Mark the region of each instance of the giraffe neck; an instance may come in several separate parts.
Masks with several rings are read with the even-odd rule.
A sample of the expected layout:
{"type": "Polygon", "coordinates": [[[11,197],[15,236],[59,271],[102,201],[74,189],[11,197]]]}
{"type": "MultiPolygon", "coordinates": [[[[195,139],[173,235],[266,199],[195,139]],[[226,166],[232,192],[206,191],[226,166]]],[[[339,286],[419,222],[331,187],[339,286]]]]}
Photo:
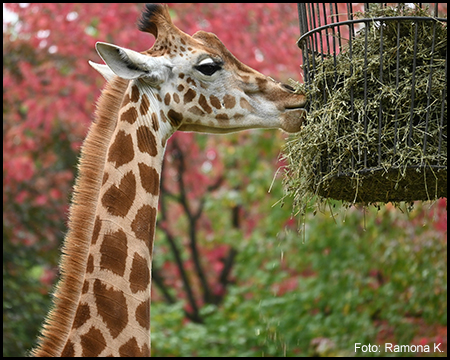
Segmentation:
{"type": "Polygon", "coordinates": [[[35,355],[72,356],[150,356],[150,334],[151,264],[159,191],[160,174],[166,141],[175,130],[162,113],[157,114],[158,100],[150,93],[144,93],[139,80],[128,82],[115,77],[102,93],[96,115],[97,122],[93,124],[83,147],[80,165],[80,175],[77,181],[62,265],[63,275],[55,295],[55,306],[48,319],[43,334],[43,340],[35,355]]]}

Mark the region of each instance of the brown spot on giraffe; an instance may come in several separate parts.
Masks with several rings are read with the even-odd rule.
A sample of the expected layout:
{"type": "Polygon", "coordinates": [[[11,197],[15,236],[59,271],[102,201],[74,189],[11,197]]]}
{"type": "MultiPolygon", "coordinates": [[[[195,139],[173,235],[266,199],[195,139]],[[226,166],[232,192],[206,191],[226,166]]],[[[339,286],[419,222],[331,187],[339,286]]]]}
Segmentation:
{"type": "Polygon", "coordinates": [[[197,106],[192,106],[192,107],[188,109],[188,111],[195,115],[200,116],[206,115],[204,114],[206,113],[197,106]]]}
{"type": "Polygon", "coordinates": [[[183,100],[184,104],[186,104],[190,102],[195,98],[196,94],[196,92],[194,90],[189,88],[185,94],[184,95],[183,100]]]}
{"type": "Polygon", "coordinates": [[[106,183],[109,177],[109,175],[106,171],[103,176],[102,182],[102,186],[106,183]]]}
{"type": "Polygon", "coordinates": [[[125,233],[122,229],[117,230],[117,231],[110,234],[105,234],[100,250],[101,254],[101,258],[100,265],[102,269],[106,269],[120,276],[124,275],[128,248],[127,243],[127,237],[125,233]]]}
{"type": "Polygon", "coordinates": [[[148,319],[150,316],[150,299],[147,299],[139,305],[136,309],[136,311],[135,316],[137,321],[142,327],[147,329],[148,330],[150,329],[150,325],[148,321],[148,319]]]}
{"type": "Polygon", "coordinates": [[[245,98],[241,97],[240,100],[240,104],[241,108],[246,109],[244,110],[252,111],[253,109],[253,108],[250,104],[245,98]]]}
{"type": "Polygon", "coordinates": [[[140,348],[135,338],[133,336],[132,338],[119,348],[119,353],[121,357],[149,357],[150,355],[150,350],[146,344],[143,345],[142,350],[140,348]]]}
{"type": "Polygon", "coordinates": [[[156,113],[153,112],[151,115],[152,123],[152,127],[155,132],[159,130],[159,124],[158,119],[156,113]]]}
{"type": "Polygon", "coordinates": [[[177,112],[172,109],[170,109],[167,114],[167,116],[170,122],[174,127],[178,127],[181,123],[183,119],[183,115],[181,113],[177,112]]]}
{"type": "Polygon", "coordinates": [[[89,305],[84,303],[80,303],[77,309],[77,310],[73,324],[73,328],[77,329],[85,323],[91,317],[89,305]]]}
{"type": "MultiPolygon", "coordinates": [[[[137,238],[145,242],[150,246],[150,240],[153,239],[156,219],[157,209],[149,205],[143,205],[138,211],[131,225],[131,227],[137,238]]],[[[150,247],[150,251],[152,250],[150,247]]]]}
{"type": "Polygon", "coordinates": [[[229,119],[228,115],[224,113],[225,114],[218,114],[214,117],[218,120],[221,121],[225,120],[225,121],[229,120],[229,119]]]}
{"type": "Polygon", "coordinates": [[[86,273],[92,273],[94,269],[94,259],[92,255],[93,254],[89,254],[87,263],[86,268],[86,273]]]}
{"type": "Polygon", "coordinates": [[[212,95],[210,95],[210,102],[212,106],[213,106],[217,109],[221,109],[222,106],[220,101],[216,96],[212,95]]]}
{"type": "Polygon", "coordinates": [[[157,147],[156,139],[155,136],[150,129],[146,126],[140,126],[137,130],[136,135],[137,133],[137,138],[138,146],[139,150],[143,153],[147,153],[152,156],[156,156],[158,152],[157,147]]]}
{"type": "Polygon", "coordinates": [[[95,245],[97,241],[101,228],[101,221],[99,216],[97,215],[95,220],[93,232],[92,239],[92,245],[95,245]]]}
{"type": "MultiPolygon", "coordinates": [[[[150,103],[147,95],[145,94],[143,94],[141,100],[140,108],[140,112],[142,116],[146,115],[150,107],[150,103]]],[[[153,113],[152,114],[153,116],[153,113]]]]}
{"type": "Polygon", "coordinates": [[[200,94],[198,102],[199,102],[199,104],[203,109],[206,113],[211,114],[213,110],[212,109],[207,102],[207,100],[203,94],[200,94]]]}
{"type": "Polygon", "coordinates": [[[166,93],[165,97],[164,98],[164,103],[167,107],[170,103],[170,98],[171,100],[170,93],[166,93]]]}
{"type": "Polygon", "coordinates": [[[189,76],[186,80],[187,84],[190,84],[194,86],[195,87],[197,86],[196,82],[190,77],[189,76]]]}
{"type": "Polygon", "coordinates": [[[133,85],[132,88],[131,97],[131,101],[135,103],[139,100],[139,90],[137,86],[135,85],[133,85]]]}
{"type": "Polygon", "coordinates": [[[161,146],[164,148],[166,145],[166,143],[170,136],[166,135],[167,136],[163,136],[161,140],[161,146]]]}
{"type": "Polygon", "coordinates": [[[163,110],[161,108],[160,113],[160,117],[163,123],[169,122],[168,121],[165,115],[163,110]]]}
{"type": "Polygon", "coordinates": [[[149,193],[153,195],[158,195],[159,193],[159,175],[155,168],[149,166],[143,163],[138,164],[141,181],[142,187],[149,193]]]}
{"type": "Polygon", "coordinates": [[[256,77],[256,79],[255,79],[259,89],[263,91],[265,91],[267,89],[267,85],[268,81],[266,78],[262,77],[258,76],[260,77],[256,77]]]}
{"type": "Polygon", "coordinates": [[[112,337],[115,338],[121,333],[128,323],[128,308],[125,297],[122,291],[116,290],[111,286],[109,287],[97,278],[94,282],[93,290],[95,298],[95,303],[97,307],[97,311],[107,326],[112,337]]]}
{"type": "Polygon", "coordinates": [[[85,334],[80,336],[80,342],[82,349],[82,357],[95,357],[99,356],[102,351],[106,348],[106,341],[102,334],[100,330],[95,328],[96,327],[91,327],[89,331],[85,334]]]}
{"type": "Polygon", "coordinates": [[[141,257],[138,253],[135,253],[133,259],[129,280],[130,284],[130,288],[133,293],[140,291],[145,291],[148,287],[150,283],[150,276],[149,265],[145,258],[141,257]]]}
{"type": "Polygon", "coordinates": [[[75,352],[74,343],[70,340],[68,340],[63,350],[62,349],[61,357],[75,357],[75,352]]]}
{"type": "Polygon", "coordinates": [[[138,117],[138,113],[136,109],[133,107],[130,108],[122,113],[121,117],[121,121],[126,121],[131,124],[132,124],[136,121],[138,117]]]}
{"type": "Polygon", "coordinates": [[[86,294],[88,292],[89,288],[89,283],[86,279],[83,284],[82,290],[82,294],[86,294]]]}
{"type": "Polygon", "coordinates": [[[123,217],[126,216],[134,201],[136,194],[136,180],[134,174],[130,171],[125,175],[120,182],[119,187],[114,184],[106,191],[101,200],[102,204],[108,212],[112,215],[123,217]]]}
{"type": "Polygon", "coordinates": [[[235,97],[230,95],[226,94],[223,99],[224,105],[226,109],[233,109],[236,104],[236,102],[235,97]]]}
{"type": "Polygon", "coordinates": [[[123,102],[122,100],[121,108],[123,108],[131,102],[131,99],[129,94],[127,93],[124,97],[123,102]]]}
{"type": "Polygon", "coordinates": [[[131,161],[134,157],[134,150],[133,143],[131,135],[127,134],[121,129],[117,134],[117,135],[114,141],[110,147],[108,154],[108,161],[115,164],[116,167],[119,167],[131,161]]]}

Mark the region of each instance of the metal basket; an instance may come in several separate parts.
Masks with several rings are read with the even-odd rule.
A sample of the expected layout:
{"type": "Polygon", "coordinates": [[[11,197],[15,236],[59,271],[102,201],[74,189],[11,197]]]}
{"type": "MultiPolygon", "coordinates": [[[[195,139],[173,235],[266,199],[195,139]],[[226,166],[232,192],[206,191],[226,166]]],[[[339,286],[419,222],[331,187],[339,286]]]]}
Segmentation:
{"type": "MultiPolygon", "coordinates": [[[[430,113],[431,103],[426,111],[418,111],[416,105],[419,91],[426,91],[429,99],[433,84],[431,80],[436,67],[435,39],[422,39],[417,36],[421,24],[432,24],[433,29],[447,24],[447,18],[438,17],[438,3],[421,11],[427,11],[433,17],[419,16],[394,16],[366,17],[373,6],[383,7],[382,4],[365,3],[357,5],[350,3],[299,3],[298,8],[301,38],[296,43],[302,51],[304,83],[308,92],[315,85],[321,63],[326,62],[335,64],[335,77],[329,76],[322,85],[323,94],[317,92],[309,100],[309,112],[317,106],[316,95],[321,96],[321,107],[330,105],[327,98],[340,81],[337,68],[339,57],[344,51],[351,60],[354,40],[358,37],[365,37],[365,44],[374,31],[379,31],[379,64],[368,64],[367,52],[357,60],[364,63],[362,77],[356,80],[361,89],[357,90],[351,86],[349,93],[352,104],[357,101],[369,104],[374,93],[367,90],[368,68],[376,66],[376,75],[381,88],[388,71],[396,83],[389,84],[394,92],[406,89],[398,89],[405,71],[411,75],[411,81],[409,114],[407,128],[402,135],[396,130],[398,114],[396,109],[387,109],[387,105],[381,101],[370,106],[377,108],[375,112],[366,113],[366,107],[358,112],[352,106],[347,117],[352,121],[359,121],[359,129],[377,128],[376,149],[372,151],[365,149],[350,149],[352,156],[346,163],[334,161],[332,153],[322,152],[319,164],[316,168],[315,192],[323,197],[354,202],[360,202],[432,200],[441,197],[447,197],[447,120],[446,115],[447,101],[446,88],[440,93],[439,106],[441,110],[438,115],[430,113]],[[401,24],[407,21],[415,27],[414,50],[412,63],[407,71],[401,67],[403,53],[399,50],[402,43],[401,24]],[[387,40],[383,33],[387,24],[394,24],[398,29],[396,39],[388,39],[397,43],[397,59],[385,59],[384,51],[387,40]],[[396,156],[401,148],[418,145],[411,142],[420,137],[420,145],[423,156],[420,161],[404,161],[400,166],[400,159],[396,156]],[[414,78],[418,66],[427,68],[429,75],[426,86],[419,88],[414,78]],[[416,55],[417,45],[424,41],[429,41],[429,53],[426,59],[418,59],[416,55]],[[429,146],[431,137],[428,130],[430,124],[438,126],[439,131],[433,134],[432,140],[437,144],[432,150],[429,146]],[[387,127],[393,127],[393,137],[387,141],[384,135],[387,127]],[[394,155],[387,161],[383,152],[387,149],[394,155]],[[387,60],[391,62],[390,68],[386,68],[387,60]]],[[[445,46],[445,82],[447,81],[447,54],[445,46]]],[[[405,7],[405,4],[396,4],[397,8],[405,7]]],[[[353,66],[350,61],[350,73],[353,66]]]]}

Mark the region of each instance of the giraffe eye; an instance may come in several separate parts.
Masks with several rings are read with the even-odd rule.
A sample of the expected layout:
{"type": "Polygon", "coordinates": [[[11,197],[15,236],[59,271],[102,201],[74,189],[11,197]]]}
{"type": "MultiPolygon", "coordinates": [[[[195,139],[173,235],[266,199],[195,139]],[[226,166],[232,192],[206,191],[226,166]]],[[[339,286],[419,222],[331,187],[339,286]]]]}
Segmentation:
{"type": "Polygon", "coordinates": [[[205,59],[198,65],[193,67],[204,75],[211,76],[216,72],[222,69],[222,64],[220,63],[215,62],[211,59],[205,59]]]}

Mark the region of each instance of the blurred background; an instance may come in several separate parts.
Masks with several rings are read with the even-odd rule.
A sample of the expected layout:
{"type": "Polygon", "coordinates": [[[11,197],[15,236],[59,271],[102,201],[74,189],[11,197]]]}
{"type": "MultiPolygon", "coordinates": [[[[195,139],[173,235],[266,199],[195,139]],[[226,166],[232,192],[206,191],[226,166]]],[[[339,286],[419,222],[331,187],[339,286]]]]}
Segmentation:
{"type": "MultiPolygon", "coordinates": [[[[178,132],[169,140],[164,166],[159,214],[154,254],[152,317],[152,356],[344,356],[355,355],[355,343],[369,344],[432,345],[440,342],[442,353],[420,354],[403,353],[391,355],[447,355],[447,200],[410,205],[341,209],[337,202],[317,214],[307,213],[303,227],[292,213],[291,199],[283,199],[283,161],[278,160],[287,135],[275,130],[256,130],[221,136],[178,132]]],[[[139,51],[150,49],[154,40],[150,34],[138,32],[136,26],[143,4],[3,4],[3,356],[24,356],[35,343],[37,334],[50,306],[52,289],[57,280],[60,250],[66,229],[68,209],[80,147],[92,120],[96,101],[104,84],[103,78],[88,65],[88,60],[102,62],[95,51],[95,41],[104,41],[139,51]]],[[[297,4],[253,4],[169,4],[173,22],[190,35],[199,30],[214,32],[240,61],[284,83],[290,78],[301,82],[297,4]]],[[[358,352],[356,355],[385,355],[358,352]]]]}

